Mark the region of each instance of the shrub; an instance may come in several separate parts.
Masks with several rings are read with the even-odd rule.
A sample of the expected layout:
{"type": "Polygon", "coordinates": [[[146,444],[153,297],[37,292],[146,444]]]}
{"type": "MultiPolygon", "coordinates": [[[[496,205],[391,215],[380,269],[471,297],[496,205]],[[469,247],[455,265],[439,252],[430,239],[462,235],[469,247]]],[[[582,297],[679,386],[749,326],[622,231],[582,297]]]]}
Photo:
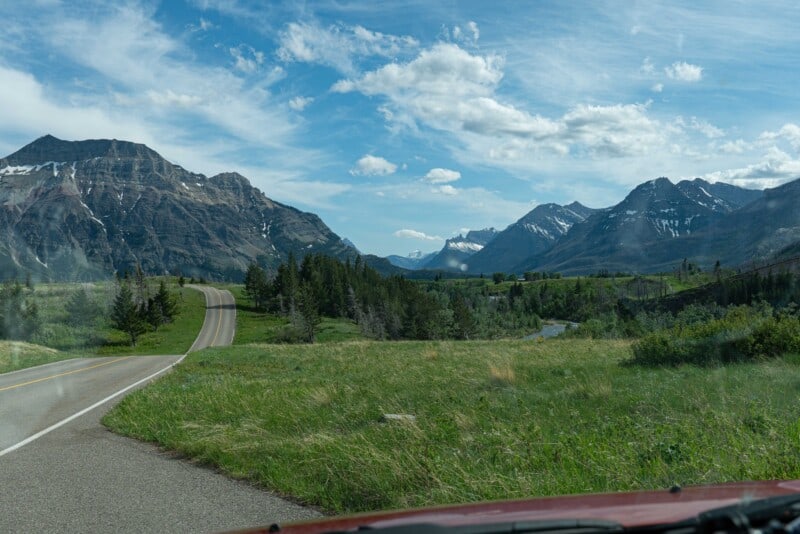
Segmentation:
{"type": "Polygon", "coordinates": [[[693,323],[688,325],[678,324],[674,327],[649,334],[634,344],[631,363],[656,366],[685,364],[708,365],[775,357],[790,353],[800,352],[800,319],[786,314],[773,315],[769,307],[756,307],[741,306],[730,309],[723,318],[693,323]]]}

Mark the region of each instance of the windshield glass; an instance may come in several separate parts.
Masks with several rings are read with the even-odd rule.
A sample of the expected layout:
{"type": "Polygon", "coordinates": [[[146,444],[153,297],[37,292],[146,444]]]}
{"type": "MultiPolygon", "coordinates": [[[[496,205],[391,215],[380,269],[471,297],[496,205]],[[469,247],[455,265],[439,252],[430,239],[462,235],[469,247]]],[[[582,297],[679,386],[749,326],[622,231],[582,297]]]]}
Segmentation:
{"type": "MultiPolygon", "coordinates": [[[[666,500],[670,488],[800,478],[800,374],[800,122],[796,81],[800,10],[791,2],[429,2],[189,0],[55,1],[0,3],[0,429],[0,474],[20,490],[0,496],[0,530],[220,530],[355,513],[593,493],[652,490],[666,500]]],[[[727,506],[738,498],[795,492],[792,485],[738,489],[708,505],[727,506]]],[[[590,518],[622,522],[617,512],[591,509],[590,518]]],[[[571,509],[557,506],[543,518],[574,517],[571,509]]],[[[679,506],[670,521],[698,513],[679,506]]]]}

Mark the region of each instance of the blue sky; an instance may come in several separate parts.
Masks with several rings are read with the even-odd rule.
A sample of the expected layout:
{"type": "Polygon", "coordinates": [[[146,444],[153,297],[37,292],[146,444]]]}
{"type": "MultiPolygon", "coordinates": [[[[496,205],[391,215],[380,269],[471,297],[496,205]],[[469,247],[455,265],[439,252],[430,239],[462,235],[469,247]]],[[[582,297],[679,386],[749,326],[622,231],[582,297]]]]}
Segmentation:
{"type": "Polygon", "coordinates": [[[197,173],[241,172],[272,199],[318,214],[337,234],[350,239],[364,252],[383,255],[440,249],[445,239],[468,229],[505,228],[540,203],[579,201],[594,208],[613,205],[638,183],[664,175],[676,181],[694,176],[756,188],[771,187],[800,176],[800,10],[796,2],[716,2],[378,1],[263,2],[239,0],[196,0],[115,2],[36,0],[0,3],[0,154],[7,155],[47,132],[63,139],[117,138],[145,143],[173,162],[197,173]]]}

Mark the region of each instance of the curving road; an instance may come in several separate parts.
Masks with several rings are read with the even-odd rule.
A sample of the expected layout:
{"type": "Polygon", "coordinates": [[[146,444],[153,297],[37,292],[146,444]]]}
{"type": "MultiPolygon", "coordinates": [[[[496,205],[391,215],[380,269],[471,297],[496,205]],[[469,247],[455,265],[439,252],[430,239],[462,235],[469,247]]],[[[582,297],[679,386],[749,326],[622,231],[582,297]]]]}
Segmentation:
{"type": "MultiPolygon", "coordinates": [[[[209,532],[289,521],[317,516],[316,512],[284,501],[268,493],[175,458],[150,445],[112,434],[100,424],[101,417],[128,391],[146,384],[182,360],[185,355],[79,358],[0,375],[0,528],[0,532],[209,532]]],[[[231,344],[235,331],[235,301],[229,292],[205,286],[191,286],[206,295],[206,315],[204,325],[190,351],[231,344]]]]}

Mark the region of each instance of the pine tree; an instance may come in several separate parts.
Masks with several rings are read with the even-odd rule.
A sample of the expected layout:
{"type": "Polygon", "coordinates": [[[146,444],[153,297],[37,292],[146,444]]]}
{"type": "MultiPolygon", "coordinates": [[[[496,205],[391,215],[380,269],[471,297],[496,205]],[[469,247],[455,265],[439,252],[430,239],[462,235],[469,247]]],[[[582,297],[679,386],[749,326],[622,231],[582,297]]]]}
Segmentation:
{"type": "Polygon", "coordinates": [[[113,304],[110,316],[112,327],[129,335],[132,347],[135,346],[138,337],[146,331],[146,325],[142,317],[139,309],[133,301],[133,295],[130,288],[127,284],[121,284],[117,295],[113,304]]]}
{"type": "Polygon", "coordinates": [[[165,283],[162,279],[160,282],[158,291],[153,299],[154,304],[159,312],[162,319],[162,324],[172,322],[177,310],[177,304],[167,288],[165,283]]]}
{"type": "Polygon", "coordinates": [[[263,268],[252,262],[248,267],[245,277],[244,286],[245,295],[252,300],[256,309],[262,309],[266,306],[269,290],[269,285],[266,273],[263,268]]]}

